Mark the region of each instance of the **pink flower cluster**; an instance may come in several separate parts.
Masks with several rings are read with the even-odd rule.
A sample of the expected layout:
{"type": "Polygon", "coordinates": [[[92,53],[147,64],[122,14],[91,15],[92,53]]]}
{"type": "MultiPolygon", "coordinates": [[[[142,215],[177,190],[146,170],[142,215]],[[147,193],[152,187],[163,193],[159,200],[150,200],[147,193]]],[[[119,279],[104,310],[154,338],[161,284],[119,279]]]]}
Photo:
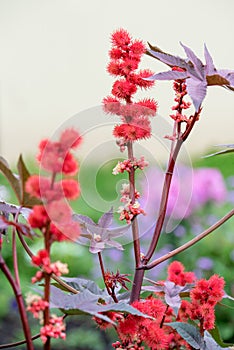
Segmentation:
{"type": "Polygon", "coordinates": [[[128,159],[121,162],[119,161],[115,167],[112,172],[112,174],[116,175],[125,171],[130,172],[132,168],[133,169],[136,170],[138,167],[141,171],[142,170],[149,164],[146,160],[145,162],[144,156],[140,156],[142,157],[138,160],[135,158],[133,158],[133,160],[128,159]]]}
{"type": "MultiPolygon", "coordinates": [[[[172,107],[172,110],[177,110],[176,115],[171,115],[171,118],[178,122],[188,122],[188,120],[186,116],[184,115],[182,115],[182,110],[185,109],[185,110],[189,108],[191,105],[191,103],[190,102],[186,102],[182,99],[187,95],[186,84],[186,80],[179,79],[179,80],[174,81],[173,86],[173,88],[176,94],[176,96],[174,100],[176,103],[176,105],[172,107]]],[[[181,68],[177,67],[173,67],[172,70],[180,71],[184,71],[181,68]]]]}
{"type": "MultiPolygon", "coordinates": [[[[45,343],[48,337],[59,338],[64,339],[66,338],[65,329],[65,325],[63,321],[63,317],[59,317],[55,315],[51,315],[48,324],[44,325],[40,330],[40,334],[42,342],[45,343]]],[[[49,305],[49,303],[41,298],[40,296],[33,294],[29,293],[26,298],[27,310],[28,311],[29,311],[33,314],[34,318],[36,318],[40,320],[40,322],[43,322],[43,312],[49,305]]]]}
{"type": "Polygon", "coordinates": [[[56,176],[67,175],[75,175],[78,170],[78,164],[70,150],[79,147],[82,140],[80,135],[75,129],[66,129],[61,135],[59,141],[53,142],[49,140],[43,140],[39,146],[40,151],[38,157],[41,167],[51,173],[51,178],[39,175],[34,175],[29,178],[26,183],[26,191],[32,196],[41,200],[44,204],[35,205],[30,215],[28,220],[32,228],[38,228],[44,233],[49,228],[51,236],[51,241],[74,240],[79,236],[80,231],[78,223],[72,221],[72,212],[67,202],[67,199],[74,200],[80,195],[80,190],[78,182],[70,178],[63,178],[56,181],[56,176]]]}
{"type": "Polygon", "coordinates": [[[29,293],[26,298],[27,310],[28,311],[30,311],[33,315],[34,318],[37,318],[42,319],[42,313],[45,309],[45,308],[49,306],[49,303],[41,298],[40,296],[29,293]]]}
{"type": "MultiPolygon", "coordinates": [[[[176,98],[175,96],[174,100],[176,103],[176,105],[172,107],[172,110],[176,112],[170,116],[175,122],[180,123],[185,122],[187,125],[190,121],[189,119],[184,113],[183,115],[183,110],[184,110],[188,109],[191,105],[191,103],[189,102],[184,101],[184,97],[188,94],[187,93],[186,87],[187,88],[185,79],[178,79],[173,82],[173,88],[175,92],[176,98]]],[[[167,138],[171,140],[175,140],[177,136],[175,134],[171,136],[164,136],[167,138]]],[[[173,67],[172,70],[178,71],[182,71],[184,70],[178,67],[173,67]]]]}
{"type": "MultiPolygon", "coordinates": [[[[171,187],[169,195],[167,211],[166,216],[176,220],[186,219],[204,206],[210,203],[215,203],[219,205],[225,201],[227,197],[227,191],[224,179],[219,170],[214,168],[197,168],[193,169],[186,166],[178,166],[173,176],[171,187]]],[[[147,217],[141,221],[142,228],[151,226],[155,219],[155,215],[159,210],[159,202],[161,193],[163,186],[164,174],[158,169],[153,168],[146,171],[146,177],[141,184],[143,194],[141,200],[141,204],[147,213],[147,217]]]]}
{"type": "Polygon", "coordinates": [[[112,47],[109,53],[110,59],[111,59],[106,70],[112,75],[117,76],[120,78],[114,82],[112,89],[112,96],[105,97],[103,101],[104,111],[107,113],[114,114],[120,116],[122,124],[115,126],[113,133],[116,138],[120,139],[122,144],[133,141],[150,137],[151,131],[149,117],[154,116],[157,110],[157,103],[152,99],[142,99],[137,102],[133,102],[132,98],[139,88],[146,89],[152,86],[154,82],[143,79],[152,75],[152,72],[148,70],[141,70],[136,73],[142,56],[145,52],[145,46],[142,41],[132,39],[127,31],[121,28],[112,34],[112,47]]]}
{"type": "Polygon", "coordinates": [[[48,324],[44,326],[40,329],[40,334],[42,342],[44,343],[46,342],[48,337],[58,338],[65,339],[66,337],[65,329],[66,329],[65,325],[63,321],[63,317],[59,317],[55,315],[51,315],[50,319],[48,324]]]}
{"type": "Polygon", "coordinates": [[[130,198],[130,185],[128,184],[123,184],[122,187],[121,193],[121,197],[120,201],[125,204],[124,206],[120,206],[118,212],[120,213],[120,217],[119,218],[121,221],[126,220],[127,224],[130,224],[134,217],[140,214],[145,214],[144,210],[141,208],[140,204],[136,199],[140,197],[140,193],[136,191],[135,192],[134,199],[134,203],[130,198]]]}
{"type": "Polygon", "coordinates": [[[42,168],[52,173],[52,174],[61,173],[68,175],[75,175],[78,170],[78,166],[77,162],[74,157],[70,151],[71,149],[75,149],[82,143],[82,138],[76,130],[71,128],[64,131],[61,135],[58,141],[53,142],[47,139],[42,140],[39,145],[40,152],[37,158],[42,168]]]}
{"type": "Polygon", "coordinates": [[[79,146],[82,140],[80,134],[75,130],[71,128],[62,132],[58,141],[43,140],[39,146],[39,154],[37,158],[42,169],[49,172],[49,176],[34,175],[29,177],[26,183],[26,191],[32,196],[38,200],[38,204],[34,205],[33,209],[28,218],[28,222],[32,228],[40,230],[44,239],[44,249],[39,250],[36,255],[32,256],[32,264],[40,268],[32,279],[32,283],[36,283],[44,279],[45,283],[44,299],[36,297],[28,302],[28,311],[32,312],[35,317],[45,324],[41,329],[41,339],[45,343],[49,337],[60,338],[65,339],[65,327],[62,317],[58,317],[50,314],[49,303],[49,297],[50,279],[52,275],[60,276],[69,272],[67,265],[58,261],[52,263],[50,259],[51,246],[55,241],[72,240],[77,239],[80,233],[80,224],[72,219],[72,210],[66,201],[75,199],[79,196],[80,192],[79,184],[73,178],[67,178],[67,176],[74,176],[78,171],[78,164],[71,151],[79,146]]]}
{"type": "Polygon", "coordinates": [[[38,251],[37,255],[32,257],[32,261],[33,265],[41,267],[42,271],[37,271],[36,275],[32,278],[32,283],[35,283],[42,280],[45,276],[45,273],[50,275],[53,274],[57,276],[61,276],[62,274],[66,274],[69,272],[68,269],[67,264],[62,263],[59,261],[57,261],[53,263],[51,263],[49,255],[47,251],[48,250],[43,249],[43,250],[38,251]]]}

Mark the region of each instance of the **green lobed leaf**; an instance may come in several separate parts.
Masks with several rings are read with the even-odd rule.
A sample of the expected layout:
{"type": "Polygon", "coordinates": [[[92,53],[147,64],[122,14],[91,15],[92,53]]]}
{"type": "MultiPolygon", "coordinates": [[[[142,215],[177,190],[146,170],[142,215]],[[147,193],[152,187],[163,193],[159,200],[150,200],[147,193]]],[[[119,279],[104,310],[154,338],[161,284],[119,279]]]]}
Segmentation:
{"type": "Polygon", "coordinates": [[[195,349],[204,349],[204,342],[201,336],[198,328],[190,324],[181,322],[173,322],[169,323],[165,323],[169,326],[176,330],[185,341],[195,349]]]}

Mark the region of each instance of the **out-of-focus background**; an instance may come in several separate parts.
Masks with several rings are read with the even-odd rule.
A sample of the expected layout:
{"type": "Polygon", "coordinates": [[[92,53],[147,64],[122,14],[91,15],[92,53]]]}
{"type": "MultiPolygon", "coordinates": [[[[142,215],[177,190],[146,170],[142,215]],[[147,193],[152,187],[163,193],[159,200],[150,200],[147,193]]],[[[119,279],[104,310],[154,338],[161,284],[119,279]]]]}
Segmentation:
{"type": "MultiPolygon", "coordinates": [[[[133,37],[154,44],[171,53],[184,56],[180,41],[193,49],[203,61],[203,44],[206,43],[218,68],[234,68],[233,20],[234,4],[233,0],[199,0],[161,1],[153,0],[143,1],[103,0],[99,1],[61,0],[0,0],[0,154],[6,158],[14,169],[19,153],[23,153],[32,172],[38,171],[33,158],[37,151],[37,144],[44,137],[55,137],[61,128],[75,124],[84,135],[84,142],[77,154],[80,162],[79,180],[82,192],[80,197],[73,205],[74,211],[87,215],[97,221],[103,212],[113,205],[116,219],[120,198],[119,191],[122,183],[126,181],[126,175],[112,176],[112,170],[118,159],[126,154],[120,154],[112,136],[113,125],[117,119],[102,114],[101,100],[110,93],[113,80],[106,72],[111,32],[121,27],[127,29],[133,37]]],[[[210,87],[204,102],[202,115],[185,146],[182,159],[183,163],[177,168],[170,196],[166,223],[155,257],[162,255],[193,238],[219,219],[233,208],[234,198],[233,154],[207,158],[200,157],[214,151],[213,145],[233,143],[234,93],[220,87],[210,87]]],[[[145,234],[141,247],[146,252],[154,225],[160,196],[165,161],[170,143],[162,137],[171,133],[170,109],[173,103],[172,82],[158,82],[155,87],[147,92],[147,96],[153,96],[159,103],[159,114],[153,121],[153,138],[134,146],[138,155],[143,154],[151,161],[151,167],[142,174],[138,174],[137,183],[142,194],[142,205],[148,214],[140,219],[140,231],[145,234]]],[[[225,291],[234,297],[234,282],[233,278],[234,258],[233,219],[221,228],[189,250],[175,257],[183,262],[187,271],[194,271],[198,277],[208,278],[215,273],[222,275],[226,282],[225,291]]],[[[74,316],[67,320],[67,343],[55,340],[52,344],[58,349],[109,350],[116,335],[111,332],[100,332],[90,318],[74,316]]],[[[54,243],[52,259],[69,263],[70,277],[77,276],[94,279],[103,287],[97,259],[88,252],[88,247],[69,243],[54,243]]],[[[4,277],[0,273],[0,342],[12,342],[23,339],[16,305],[11,291],[4,277]]],[[[108,249],[105,253],[106,266],[112,271],[119,269],[122,274],[132,270],[132,249],[129,237],[123,237],[124,252],[108,249]]],[[[217,321],[224,341],[234,342],[233,321],[233,303],[225,299],[223,303],[229,307],[219,305],[217,309],[217,321]]],[[[21,280],[24,295],[31,288],[30,279],[36,271],[18,242],[21,280]]],[[[0,172],[0,200],[17,202],[8,183],[0,172]]],[[[150,68],[156,72],[167,69],[164,65],[145,55],[139,68],[150,68]]],[[[167,263],[146,275],[154,280],[165,279],[167,263]]],[[[12,270],[12,257],[11,246],[5,238],[2,251],[7,264],[12,270]]],[[[34,239],[30,244],[33,251],[40,249],[40,239],[34,239]]],[[[34,334],[38,333],[39,325],[30,318],[34,334]]],[[[37,339],[35,349],[41,349],[41,342],[37,339]]]]}
{"type": "MultiPolygon", "coordinates": [[[[166,1],[149,0],[145,2],[118,0],[85,1],[77,0],[0,0],[0,153],[10,161],[15,161],[19,152],[34,154],[39,139],[52,134],[65,120],[82,111],[100,105],[103,97],[109,94],[112,80],[105,71],[108,60],[108,51],[110,47],[110,35],[113,30],[122,27],[128,30],[132,36],[157,45],[166,51],[183,56],[184,52],[180,46],[179,41],[189,46],[203,59],[203,44],[206,43],[218,68],[234,68],[233,22],[234,4],[233,0],[196,0],[166,1]]],[[[220,143],[233,142],[234,97],[232,93],[220,87],[211,87],[206,98],[202,117],[187,146],[192,154],[198,154],[208,146],[220,143]]],[[[161,82],[149,93],[159,101],[159,114],[166,118],[170,112],[172,97],[170,90],[171,83],[161,82]]],[[[157,71],[164,70],[166,66],[146,56],[140,67],[157,71]]],[[[94,115],[89,117],[96,119],[94,115]]]]}

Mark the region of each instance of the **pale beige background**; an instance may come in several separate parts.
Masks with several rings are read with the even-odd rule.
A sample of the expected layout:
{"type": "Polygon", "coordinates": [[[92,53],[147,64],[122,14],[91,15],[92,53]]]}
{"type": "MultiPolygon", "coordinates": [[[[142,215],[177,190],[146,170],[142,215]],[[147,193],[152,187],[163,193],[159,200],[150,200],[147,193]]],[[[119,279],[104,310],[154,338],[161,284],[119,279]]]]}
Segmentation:
{"type": "MultiPolygon", "coordinates": [[[[83,110],[100,105],[102,98],[110,92],[112,80],[105,71],[108,58],[110,32],[120,27],[126,28],[133,36],[158,45],[167,51],[183,56],[183,51],[179,44],[179,40],[193,49],[203,59],[203,43],[205,42],[213,55],[216,66],[220,68],[234,68],[234,42],[233,38],[234,28],[234,0],[161,1],[151,0],[140,1],[112,0],[87,1],[75,0],[0,0],[0,144],[1,148],[0,153],[11,161],[15,161],[17,155],[20,151],[30,155],[36,153],[36,145],[41,138],[53,134],[56,129],[70,117],[83,110]]],[[[205,102],[202,117],[187,146],[192,155],[205,151],[207,146],[219,143],[233,143],[234,94],[218,87],[209,88],[205,102]]],[[[151,93],[159,101],[160,107],[159,114],[164,117],[170,112],[171,96],[168,83],[160,82],[151,93]]],[[[166,69],[163,65],[145,56],[141,67],[150,67],[156,71],[166,69]]]]}

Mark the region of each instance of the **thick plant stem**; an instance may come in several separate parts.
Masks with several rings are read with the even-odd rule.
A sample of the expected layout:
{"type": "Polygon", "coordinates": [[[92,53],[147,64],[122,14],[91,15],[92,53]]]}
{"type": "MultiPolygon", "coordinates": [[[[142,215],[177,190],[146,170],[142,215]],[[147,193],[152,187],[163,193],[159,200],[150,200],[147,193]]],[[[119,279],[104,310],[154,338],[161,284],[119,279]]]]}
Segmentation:
{"type": "MultiPolygon", "coordinates": [[[[182,144],[182,140],[178,140],[176,144],[174,149],[173,154],[170,158],[168,166],[165,177],[160,206],[159,214],[154,233],[150,246],[147,253],[143,259],[143,264],[146,265],[148,261],[149,261],[153,254],[160,236],[163,225],[165,218],[167,206],[169,192],[174,168],[176,159],[182,144]]],[[[139,299],[140,295],[141,288],[143,280],[144,274],[141,269],[136,268],[133,285],[130,301],[131,303],[134,301],[139,299]]]]}
{"type": "MultiPolygon", "coordinates": [[[[44,300],[49,303],[50,301],[50,283],[51,275],[47,273],[45,273],[45,277],[44,296],[44,300]]],[[[51,248],[50,239],[50,223],[47,227],[44,237],[44,241],[45,249],[47,250],[49,258],[50,256],[50,246],[51,248]]],[[[45,308],[44,313],[44,326],[48,325],[50,321],[50,310],[49,306],[45,308]]],[[[51,348],[51,339],[48,335],[45,343],[44,344],[44,350],[50,350],[51,348]]]]}
{"type": "MultiPolygon", "coordinates": [[[[44,296],[44,300],[48,302],[49,302],[50,298],[50,275],[46,273],[45,278],[44,296]]],[[[50,312],[49,307],[46,307],[45,311],[44,312],[44,326],[48,325],[50,320],[50,312]]],[[[46,341],[44,345],[44,350],[50,350],[51,348],[51,338],[48,336],[46,341]]]]}
{"type": "Polygon", "coordinates": [[[130,304],[137,300],[139,300],[140,296],[141,289],[144,276],[144,274],[145,270],[136,268],[134,276],[133,285],[130,298],[130,304]]]}
{"type": "MultiPolygon", "coordinates": [[[[141,262],[140,255],[140,248],[139,231],[137,219],[137,217],[135,217],[132,222],[132,232],[134,251],[136,268],[140,266],[141,262]]],[[[129,175],[130,191],[130,195],[131,203],[134,204],[135,202],[135,169],[131,168],[129,175]]],[[[129,158],[132,162],[134,158],[133,151],[133,144],[132,142],[128,142],[127,146],[128,152],[128,160],[129,158]]]]}
{"type": "Polygon", "coordinates": [[[27,346],[27,350],[32,350],[34,349],[33,342],[31,338],[31,333],[30,328],[28,322],[27,316],[23,299],[21,291],[19,287],[12,276],[10,271],[5,263],[5,262],[2,256],[0,254],[0,267],[2,271],[5,275],[11,285],[12,289],[13,289],[18,307],[21,320],[24,334],[25,336],[27,346]]]}
{"type": "MultiPolygon", "coordinates": [[[[167,170],[165,175],[163,188],[161,197],[159,213],[154,232],[153,237],[148,250],[145,256],[142,261],[142,265],[146,266],[149,261],[154,253],[160,236],[165,219],[170,188],[176,161],[177,158],[182,145],[189,135],[194,125],[197,120],[200,113],[200,109],[190,118],[190,122],[187,127],[183,134],[180,135],[171,154],[170,155],[167,170]]],[[[139,300],[140,296],[141,287],[143,282],[144,274],[141,267],[135,269],[134,281],[130,301],[131,303],[136,300],[139,300]]]]}
{"type": "MultiPolygon", "coordinates": [[[[141,265],[140,247],[139,230],[138,226],[137,217],[135,217],[132,222],[132,232],[133,242],[135,261],[135,273],[134,278],[133,285],[130,298],[130,303],[131,303],[139,298],[144,272],[144,270],[142,274],[142,270],[138,270],[138,269],[141,265]]],[[[130,190],[130,196],[132,204],[136,203],[135,202],[135,169],[131,168],[131,170],[129,174],[130,190]]],[[[133,152],[133,146],[132,142],[129,142],[127,146],[128,150],[128,157],[131,161],[132,160],[134,159],[133,152]]]]}
{"type": "Polygon", "coordinates": [[[13,263],[15,279],[16,284],[20,289],[20,280],[19,275],[18,262],[17,255],[16,238],[16,232],[15,228],[13,228],[12,237],[12,249],[13,263]]]}

